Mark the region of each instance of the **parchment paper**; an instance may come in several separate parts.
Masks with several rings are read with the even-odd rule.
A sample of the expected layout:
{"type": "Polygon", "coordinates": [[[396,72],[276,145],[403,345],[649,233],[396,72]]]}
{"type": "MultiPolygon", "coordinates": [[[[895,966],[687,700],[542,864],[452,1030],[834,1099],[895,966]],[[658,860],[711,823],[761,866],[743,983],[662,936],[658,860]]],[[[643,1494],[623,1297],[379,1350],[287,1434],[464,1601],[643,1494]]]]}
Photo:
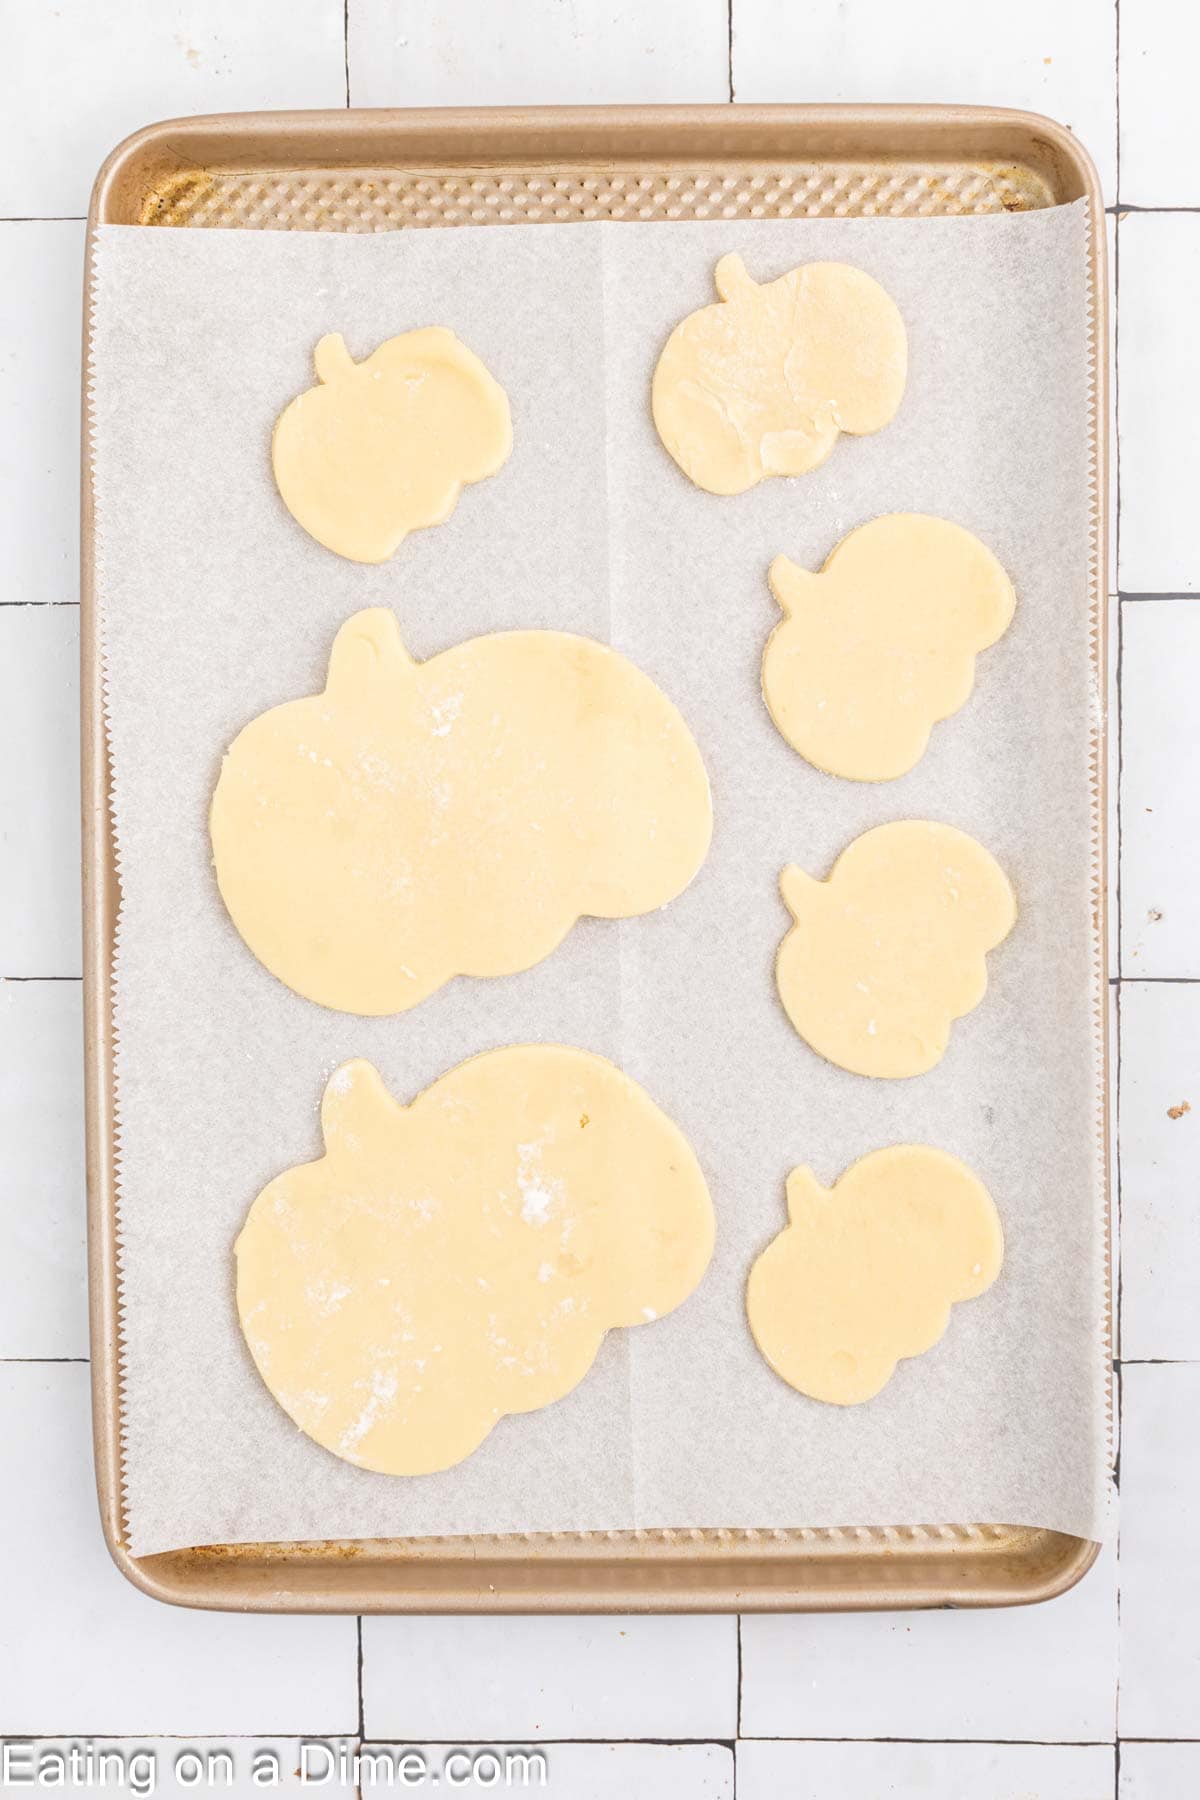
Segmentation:
{"type": "Polygon", "coordinates": [[[97,241],[93,368],[100,596],[123,905],[115,966],[126,1482],[131,1548],[139,1554],[200,1542],[599,1528],[1016,1522],[1102,1535],[1107,1471],[1099,1092],[1091,911],[1097,820],[1088,764],[1098,701],[1089,667],[1087,216],[1081,205],[1028,215],[966,219],[496,227],[365,236],[102,228],[97,241]],[[357,608],[392,605],[418,658],[491,628],[558,627],[612,640],[676,700],[702,747],[714,788],[715,836],[708,862],[683,898],[645,920],[581,923],[546,963],[513,979],[454,983],[405,1017],[359,1021],[296,998],[257,964],[224,916],[211,872],[205,813],[223,747],[264,708],[320,689],[334,631],[357,608]],[[472,1052],[531,1039],[573,1043],[612,1057],[680,1123],[706,1171],[718,1215],[718,1251],[702,1288],[667,1321],[610,1335],[584,1384],[549,1410],[504,1421],[468,1462],[438,1477],[391,1479],[342,1464],[296,1431],[255,1374],[235,1321],[231,1244],[254,1195],[279,1170],[320,1153],[316,1108],[327,1074],[345,1057],[368,1056],[403,1101],[472,1052]],[[905,779],[867,786],[821,776],[777,735],[758,691],[762,646],[777,616],[764,575],[777,551],[813,569],[852,526],[892,509],[937,512],[979,533],[1013,576],[1020,601],[1012,628],[981,660],[976,693],[905,779]],[[789,1390],[757,1355],[743,1317],[747,1268],[785,1222],[784,1177],[804,1161],[827,1183],[867,1150],[903,1140],[941,1144],[975,1168],[998,1202],[1008,1240],[1004,1273],[986,1297],[956,1309],[946,1338],[863,1408],[824,1408],[789,1390]],[[771,964],[788,921],[776,880],[789,859],[820,875],[862,829],[904,816],[947,820],[980,838],[1014,879],[1022,915],[1009,941],[989,957],[990,990],[933,1072],[908,1082],[869,1081],[825,1065],[792,1031],[776,999],[771,964]],[[853,260],[887,285],[910,328],[910,386],[896,421],[874,438],[842,440],[819,472],[720,500],[691,487],[657,443],[647,406],[651,371],[666,334],[684,313],[710,301],[716,257],[736,248],[759,279],[814,258],[853,260]],[[431,322],[452,325],[509,392],[516,448],[500,476],[466,491],[450,523],[412,536],[384,568],[354,566],[317,547],[283,510],[269,474],[268,436],[279,409],[310,382],[315,339],[337,328],[357,357],[399,330],[431,322]]]}

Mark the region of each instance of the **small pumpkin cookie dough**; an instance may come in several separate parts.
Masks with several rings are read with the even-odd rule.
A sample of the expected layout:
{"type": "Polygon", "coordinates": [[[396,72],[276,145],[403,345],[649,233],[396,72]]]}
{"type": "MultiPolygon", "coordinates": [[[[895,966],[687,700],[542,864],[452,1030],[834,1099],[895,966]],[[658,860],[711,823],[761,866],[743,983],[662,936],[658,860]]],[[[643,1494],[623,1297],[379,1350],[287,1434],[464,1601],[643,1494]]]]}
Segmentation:
{"type": "Polygon", "coordinates": [[[781,555],[772,562],[768,582],[784,616],[767,642],[762,669],[763,695],[774,722],[787,742],[811,763],[828,773],[860,781],[885,781],[907,773],[924,754],[933,725],[958,710],[972,693],[976,654],[996,642],[1010,624],[1016,602],[1012,584],[992,553],[970,532],[946,520],[917,514],[892,514],[856,528],[836,546],[819,573],[811,573],[781,555]]]}
{"type": "Polygon", "coordinates": [[[793,1170],[786,1183],[790,1224],[764,1251],[752,1268],[747,1287],[747,1311],[752,1334],[767,1363],[794,1389],[817,1400],[848,1407],[871,1399],[888,1383],[899,1359],[917,1356],[939,1342],[948,1327],[952,1304],[980,1296],[999,1275],[1003,1257],[1003,1230],[990,1194],[969,1168],[942,1150],[922,1145],[898,1145],[869,1154],[852,1165],[828,1191],[806,1167],[793,1170]]]}
{"type": "Polygon", "coordinates": [[[401,1013],[456,975],[497,976],[523,971],[549,955],[582,914],[618,919],[657,910],[687,886],[705,857],[711,833],[710,789],[697,747],[677,709],[636,666],[602,643],[554,631],[519,631],[476,637],[420,664],[407,653],[392,612],[376,608],[353,615],[336,635],[324,693],[277,706],[245,726],[225,755],[211,805],[210,826],[217,882],[231,919],[256,958],[297,993],[327,1007],[364,1015],[401,1013]]]}
{"type": "Polygon", "coordinates": [[[684,473],[703,490],[722,495],[741,493],[770,475],[793,476],[813,470],[828,457],[840,433],[870,434],[884,427],[897,412],[907,380],[907,340],[902,316],[884,289],[867,274],[850,265],[828,262],[803,265],[763,285],[751,278],[739,254],[728,254],[717,263],[714,280],[720,300],[689,315],[673,331],[658,361],[652,384],[652,414],[662,442],[684,473]]]}
{"type": "Polygon", "coordinates": [[[444,522],[453,510],[463,486],[496,474],[511,453],[512,437],[508,397],[480,360],[446,327],[428,327],[390,338],[360,363],[354,363],[340,334],[328,334],[317,343],[313,358],[320,384],[295,398],[278,418],[272,440],[272,466],[281,498],[298,523],[323,546],[348,559],[373,564],[387,561],[410,531],[444,522]]]}
{"type": "Polygon", "coordinates": [[[989,853],[966,833],[940,823],[901,820],[863,833],[840,854],[827,881],[818,881],[793,864],[781,873],[781,894],[796,923],[780,945],[775,978],[782,1003],[796,1031],[819,1054],[843,1069],[867,1076],[898,1078],[918,1075],[934,1067],[945,1052],[952,1022],[978,1005],[987,989],[985,954],[1006,938],[1017,917],[1015,896],[1007,877],[989,853]]]}
{"type": "Polygon", "coordinates": [[[504,1415],[532,1411],[565,1396],[586,1376],[608,1329],[650,1322],[679,1306],[700,1282],[712,1254],[715,1220],[704,1177],[685,1137],[639,1086],[599,1055],[552,1045],[528,1045],[482,1053],[447,1073],[405,1107],[393,1099],[370,1062],[347,1062],[329,1080],[322,1103],[323,1157],[280,1174],[255,1199],[236,1244],[238,1314],[249,1349],[269,1390],[301,1429],[335,1455],[362,1467],[398,1476],[446,1470],[472,1453],[504,1415]]]}

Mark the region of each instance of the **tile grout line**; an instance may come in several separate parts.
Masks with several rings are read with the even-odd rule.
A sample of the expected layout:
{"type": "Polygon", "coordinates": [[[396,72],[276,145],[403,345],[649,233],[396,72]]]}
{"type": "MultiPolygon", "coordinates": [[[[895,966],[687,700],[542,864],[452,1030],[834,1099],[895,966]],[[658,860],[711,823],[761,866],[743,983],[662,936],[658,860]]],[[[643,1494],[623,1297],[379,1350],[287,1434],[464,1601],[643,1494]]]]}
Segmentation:
{"type": "MultiPolygon", "coordinates": [[[[739,1611],[736,1621],[736,1693],[735,1716],[735,1745],[742,1737],[743,1699],[743,1668],[742,1615],[739,1611]]],[[[734,1757],[734,1800],[736,1800],[736,1769],[737,1759],[735,1746],[734,1757]]]]}
{"type": "MultiPolygon", "coordinates": [[[[494,1737],[487,1741],[489,1748],[503,1749],[520,1748],[534,1749],[579,1746],[608,1748],[634,1746],[672,1748],[726,1748],[732,1751],[736,1770],[736,1746],[742,1742],[805,1742],[822,1743],[905,1742],[940,1745],[945,1742],[986,1743],[1009,1740],[875,1739],[731,1739],[704,1735],[694,1736],[678,1734],[672,1736],[552,1737],[494,1737]]],[[[455,1738],[392,1737],[362,1736],[361,1743],[372,1748],[404,1746],[453,1749],[483,1744],[484,1740],[470,1736],[455,1738]]],[[[233,1738],[251,1739],[251,1734],[226,1734],[233,1738]]],[[[1094,1743],[1068,1747],[1097,1747],[1094,1743]]],[[[1110,1739],[1098,1747],[1112,1747],[1110,1739]]],[[[481,1615],[456,1615],[462,1618],[473,1618],[481,1615]]],[[[585,1618],[593,1615],[558,1615],[585,1618]]],[[[690,1615],[659,1615],[683,1618],[690,1615]]],[[[156,1734],[180,1737],[186,1734],[156,1734]]],[[[104,1741],[92,1733],[94,1741],[104,1741]]],[[[1047,1746],[1058,1740],[1046,1740],[1047,1746]]],[[[350,1738],[352,1733],[340,1734],[350,1738]]]]}
{"type": "MultiPolygon", "coordinates": [[[[947,1747],[961,1745],[977,1746],[1055,1748],[1115,1748],[1115,1738],[1071,1740],[1061,1739],[1027,1739],[984,1737],[924,1737],[878,1736],[860,1737],[828,1736],[783,1737],[765,1735],[740,1738],[740,1743],[865,1744],[898,1744],[933,1747],[947,1747]]],[[[642,1740],[626,1739],[612,1742],[712,1742],[720,1740],[642,1740]]],[[[603,1742],[607,1740],[556,1740],[560,1742],[603,1742]]],[[[1194,1740],[1127,1740],[1155,1742],[1166,1741],[1189,1742],[1194,1740]]],[[[841,1615],[844,1616],[883,1616],[876,1614],[841,1615]]],[[[549,1744],[554,1740],[537,1740],[549,1744]]]]}
{"type": "Polygon", "coordinates": [[[348,110],[351,104],[350,95],[349,19],[349,0],[343,0],[343,39],[344,61],[345,105],[348,110]]]}
{"type": "MultiPolygon", "coordinates": [[[[1120,1710],[1121,1675],[1121,1546],[1120,1483],[1121,1439],[1119,1434],[1114,1479],[1118,1501],[1114,1547],[1116,1567],[1116,1678],[1114,1698],[1114,1723],[1117,1778],[1116,1800],[1120,1800],[1119,1773],[1121,1751],[1120,1710]]],[[[1117,1412],[1119,1428],[1123,1427],[1123,1372],[1119,1366],[1115,1372],[1117,1388],[1117,1412]]]]}
{"type": "Polygon", "coordinates": [[[356,1618],[356,1673],[357,1695],[357,1729],[360,1742],[365,1741],[363,1664],[363,1618],[360,1614],[356,1618]]]}
{"type": "Polygon", "coordinates": [[[1134,975],[1121,975],[1116,978],[1116,984],[1121,986],[1150,985],[1180,986],[1200,985],[1200,976],[1159,976],[1140,974],[1134,975]]]}
{"type": "Polygon", "coordinates": [[[1150,1737],[1135,1735],[1124,1736],[1120,1741],[1124,1744],[1200,1744],[1200,1737],[1186,1737],[1170,1736],[1150,1737]]]}
{"type": "Polygon", "coordinates": [[[735,103],[734,67],[734,19],[733,14],[734,0],[727,0],[727,55],[728,77],[728,100],[730,104],[735,103]]]}
{"type": "Polygon", "coordinates": [[[1195,1367],[1200,1366],[1200,1358],[1135,1358],[1131,1357],[1116,1359],[1115,1366],[1119,1368],[1146,1366],[1172,1366],[1195,1367]]]}

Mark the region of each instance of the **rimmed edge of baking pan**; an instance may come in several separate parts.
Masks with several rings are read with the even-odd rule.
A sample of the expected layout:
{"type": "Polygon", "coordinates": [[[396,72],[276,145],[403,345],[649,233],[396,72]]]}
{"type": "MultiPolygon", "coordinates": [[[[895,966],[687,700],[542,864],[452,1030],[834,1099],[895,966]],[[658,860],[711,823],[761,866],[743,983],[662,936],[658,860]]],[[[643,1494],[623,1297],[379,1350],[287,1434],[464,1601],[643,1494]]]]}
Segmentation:
{"type": "MultiPolygon", "coordinates": [[[[92,245],[97,224],[307,226],[312,211],[296,210],[296,192],[348,205],[331,229],[379,229],[558,216],[558,181],[580,217],[645,217],[635,178],[642,169],[700,188],[708,216],[753,217],[760,182],[788,166],[831,173],[796,187],[794,216],[1021,210],[1087,198],[1091,215],[1093,551],[1090,599],[1094,666],[1100,696],[1106,694],[1107,334],[1106,254],[1099,180],[1086,153],[1065,128],[1038,115],[978,107],[704,107],[260,113],[168,121],[134,133],[107,158],[92,191],[85,276],[84,369],[90,368],[92,245]]],[[[118,1568],[145,1593],[169,1603],[226,1610],[376,1612],[792,1611],[1030,1604],[1066,1592],[1094,1562],[1099,1545],[1059,1532],[1000,1524],[741,1531],[683,1530],[208,1546],[134,1557],[125,1542],[121,1473],[122,1391],[120,1267],[116,1207],[111,970],[120,890],[109,813],[109,773],[94,587],[91,422],[84,380],[81,599],[85,1083],[94,1445],[103,1532],[118,1568]]],[[[1100,1044],[1105,1078],[1098,1129],[1108,1143],[1105,866],[1105,730],[1101,719],[1093,743],[1093,781],[1101,855],[1094,886],[1100,1044]]]]}

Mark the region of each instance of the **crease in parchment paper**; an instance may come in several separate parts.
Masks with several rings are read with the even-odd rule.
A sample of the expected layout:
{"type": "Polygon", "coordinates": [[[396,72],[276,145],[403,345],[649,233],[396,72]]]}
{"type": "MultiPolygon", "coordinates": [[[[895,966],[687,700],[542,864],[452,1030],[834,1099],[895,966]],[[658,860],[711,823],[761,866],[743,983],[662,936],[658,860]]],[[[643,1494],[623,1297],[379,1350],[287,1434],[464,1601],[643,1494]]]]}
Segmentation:
{"type": "Polygon", "coordinates": [[[133,1553],[215,1542],[599,1529],[1018,1522],[1102,1536],[1109,1462],[1097,996],[1091,912],[1099,858],[1089,575],[1093,528],[1086,206],[967,220],[830,220],[503,227],[366,236],[100,228],[96,236],[91,374],[97,585],[123,909],[114,964],[125,1499],[133,1553]],[[679,705],[706,758],[716,826],[708,861],[684,895],[650,918],[580,922],[548,961],[512,979],[453,982],[407,1016],[362,1021],[305,1003],[258,966],[223,913],[212,875],[205,814],[223,749],[252,716],[321,687],[333,634],[351,612],[389,604],[418,658],[487,630],[540,627],[611,639],[679,705]],[[263,1388],[240,1338],[233,1301],[232,1243],[250,1202],[273,1174],[319,1153],[319,1095],[338,1062],[366,1055],[403,1102],[470,1053],[540,1039],[609,1055],[680,1124],[705,1168],[718,1217],[715,1259],[701,1288],[665,1321],[609,1335],[586,1381],[556,1406],[507,1421],[458,1469],[406,1482],[341,1464],[299,1433],[263,1388]],[[820,775],[784,744],[760,700],[761,650],[777,616],[764,576],[777,552],[814,569],[853,525],[897,509],[941,513],[982,536],[1015,579],[1019,608],[1007,636],[980,658],[975,694],[901,781],[860,785],[820,775]],[[974,1167],[998,1201],[1008,1246],[1001,1279],[865,1408],[823,1408],[790,1391],[757,1355],[744,1320],[747,1269],[785,1222],[784,1178],[801,1161],[828,1183],[866,1150],[904,1140],[937,1143],[974,1167]],[[825,1065],[793,1033],[774,995],[772,960],[787,923],[776,880],[788,860],[824,876],[841,847],[870,825],[905,816],[944,819],[980,838],[1015,881],[1022,917],[990,964],[986,1000],[955,1027],[942,1065],[912,1082],[871,1082],[825,1065]],[[684,313],[713,300],[712,267],[734,249],[758,280],[821,257],[853,261],[885,283],[910,330],[910,386],[896,420],[875,438],[843,439],[821,470],[721,500],[690,486],[657,441],[648,409],[649,381],[662,342],[684,313]],[[344,563],[309,540],[283,509],[269,476],[269,432],[282,405],[312,382],[312,345],[338,329],[357,358],[397,331],[430,322],[451,325],[507,389],[515,423],[511,463],[378,569],[344,563]]]}
{"type": "MultiPolygon", "coordinates": [[[[617,580],[621,551],[621,518],[612,505],[614,425],[610,390],[608,346],[613,306],[610,259],[604,254],[605,238],[601,232],[599,280],[600,292],[600,360],[603,373],[603,413],[600,427],[603,439],[606,534],[606,593],[608,609],[606,641],[618,645],[626,634],[617,610],[621,596],[617,580]]],[[[641,1513],[637,1483],[638,1458],[636,1435],[637,1410],[635,1386],[636,1370],[634,1333],[628,1330],[609,1334],[607,1349],[616,1341],[624,1371],[628,1466],[627,1516],[635,1521],[641,1513]]],[[[610,921],[617,976],[617,1019],[613,1057],[620,1068],[625,1069],[629,1036],[629,984],[630,934],[643,922],[636,918],[610,921]]]]}

